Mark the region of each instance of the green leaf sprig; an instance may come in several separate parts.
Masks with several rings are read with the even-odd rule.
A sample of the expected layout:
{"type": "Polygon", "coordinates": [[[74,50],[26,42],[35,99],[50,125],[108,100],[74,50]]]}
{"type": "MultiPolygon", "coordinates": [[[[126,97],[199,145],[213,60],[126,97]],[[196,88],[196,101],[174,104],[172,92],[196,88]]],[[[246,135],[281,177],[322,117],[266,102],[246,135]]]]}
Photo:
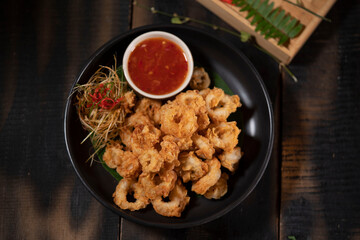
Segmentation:
{"type": "Polygon", "coordinates": [[[273,38],[278,40],[278,45],[282,45],[287,42],[290,38],[294,38],[302,31],[304,27],[299,20],[293,17],[278,7],[274,9],[274,2],[269,3],[269,0],[233,0],[233,5],[240,7],[240,11],[247,11],[248,13],[246,19],[250,20],[251,18],[250,25],[256,26],[255,31],[260,33],[266,39],[273,38]]]}

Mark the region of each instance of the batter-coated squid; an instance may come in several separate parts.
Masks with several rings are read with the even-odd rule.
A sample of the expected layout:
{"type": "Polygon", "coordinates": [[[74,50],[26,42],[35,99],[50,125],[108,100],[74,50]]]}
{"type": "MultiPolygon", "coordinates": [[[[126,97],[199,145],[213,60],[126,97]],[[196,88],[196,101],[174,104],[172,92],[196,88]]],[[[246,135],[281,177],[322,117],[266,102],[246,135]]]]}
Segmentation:
{"type": "Polygon", "coordinates": [[[150,120],[154,122],[156,125],[160,123],[160,115],[161,101],[147,98],[142,98],[138,103],[136,107],[135,108],[135,112],[140,112],[145,115],[148,116],[150,120]]]}
{"type": "Polygon", "coordinates": [[[177,180],[177,175],[175,171],[171,170],[168,171],[164,170],[157,173],[146,173],[144,172],[140,174],[138,182],[140,183],[144,190],[145,196],[149,198],[150,199],[154,199],[159,196],[166,197],[169,195],[170,191],[174,188],[176,180],[177,180]]]}
{"type": "Polygon", "coordinates": [[[113,195],[114,200],[115,204],[119,206],[122,209],[127,209],[133,211],[135,211],[144,208],[149,204],[149,200],[144,194],[140,185],[135,180],[131,179],[123,178],[119,182],[113,195]],[[133,192],[133,197],[135,198],[135,202],[129,202],[127,199],[127,195],[132,194],[133,192]]]}
{"type": "Polygon", "coordinates": [[[104,162],[111,168],[116,168],[116,171],[122,176],[126,178],[136,178],[139,174],[141,171],[141,167],[137,157],[131,152],[129,151],[123,151],[121,146],[120,143],[115,142],[107,146],[104,154],[103,157],[104,162]]]}
{"type": "Polygon", "coordinates": [[[220,170],[221,165],[219,161],[214,157],[213,159],[209,159],[205,161],[208,165],[209,166],[209,170],[206,175],[202,177],[197,181],[193,183],[192,187],[192,191],[202,195],[206,193],[209,188],[215,185],[221,176],[221,168],[220,170]]]}
{"type": "Polygon", "coordinates": [[[197,118],[198,130],[204,130],[210,123],[206,106],[206,103],[204,99],[199,93],[199,91],[195,90],[189,90],[186,92],[180,93],[176,98],[174,102],[178,104],[183,105],[185,109],[193,109],[197,118]]]}
{"type": "Polygon", "coordinates": [[[237,126],[235,121],[231,122],[221,122],[221,123],[217,125],[213,125],[207,129],[206,136],[208,138],[215,148],[224,150],[225,151],[231,151],[238,143],[238,135],[240,134],[240,130],[237,126]]]}
{"type": "Polygon", "coordinates": [[[126,98],[127,110],[124,125],[118,130],[121,141],[111,142],[106,148],[103,159],[109,167],[115,169],[123,178],[118,184],[113,195],[114,201],[121,209],[127,209],[133,211],[144,208],[150,203],[158,214],[169,217],[180,217],[185,208],[189,203],[188,189],[209,199],[218,199],[224,196],[228,190],[228,174],[221,170],[235,172],[242,154],[240,147],[237,147],[240,130],[235,122],[227,122],[227,118],[241,106],[238,95],[231,96],[226,94],[219,88],[199,90],[190,90],[181,93],[162,105],[161,101],[146,98],[142,98],[136,103],[134,94],[128,94],[126,98]],[[134,201],[127,200],[129,195],[133,196],[134,201]]]}
{"type": "Polygon", "coordinates": [[[137,125],[131,135],[131,142],[130,147],[133,153],[139,156],[140,155],[145,151],[150,149],[154,147],[156,143],[158,143],[160,139],[161,133],[162,132],[152,125],[144,125],[140,124],[142,125],[137,125]]]}
{"type": "Polygon", "coordinates": [[[241,106],[240,102],[240,98],[236,95],[231,96],[226,94],[225,94],[223,90],[218,88],[214,88],[207,93],[205,98],[208,114],[212,121],[217,122],[224,122],[228,118],[231,113],[235,112],[237,108],[241,106]]]}
{"type": "Polygon", "coordinates": [[[211,199],[219,199],[224,196],[227,192],[228,188],[227,184],[228,176],[227,174],[223,172],[221,175],[221,176],[217,182],[214,186],[210,187],[204,195],[206,198],[211,199]]]}
{"type": "Polygon", "coordinates": [[[236,147],[230,151],[227,152],[223,152],[223,153],[219,155],[219,160],[221,161],[221,165],[226,168],[230,171],[233,172],[237,169],[240,158],[241,160],[242,154],[241,149],[240,147],[236,147]]]}
{"type": "Polygon", "coordinates": [[[183,106],[184,105],[177,104],[173,102],[169,102],[161,107],[160,111],[161,117],[161,131],[167,134],[173,135],[173,136],[181,138],[191,137],[192,134],[197,130],[198,126],[197,122],[197,118],[194,110],[190,108],[188,109],[183,106]]]}
{"type": "Polygon", "coordinates": [[[194,134],[192,137],[192,139],[197,150],[196,151],[196,155],[204,159],[211,159],[213,155],[215,152],[213,145],[208,138],[205,137],[198,134],[194,134]]]}
{"type": "Polygon", "coordinates": [[[179,155],[180,165],[179,169],[178,170],[179,175],[182,177],[184,183],[191,181],[195,181],[199,179],[207,173],[209,168],[208,164],[197,157],[195,155],[193,151],[189,152],[184,152],[179,155]]]}
{"type": "Polygon", "coordinates": [[[156,149],[152,148],[152,149],[145,150],[139,157],[139,161],[142,167],[142,171],[146,173],[155,172],[153,173],[159,172],[164,163],[164,159],[159,153],[156,149]]]}
{"type": "Polygon", "coordinates": [[[180,180],[178,180],[174,188],[171,192],[169,196],[169,201],[165,202],[166,201],[163,201],[162,197],[157,197],[156,199],[152,200],[152,204],[154,208],[155,211],[161,215],[169,217],[180,217],[187,204],[189,203],[190,199],[191,198],[187,196],[187,190],[182,184],[180,180]]]}

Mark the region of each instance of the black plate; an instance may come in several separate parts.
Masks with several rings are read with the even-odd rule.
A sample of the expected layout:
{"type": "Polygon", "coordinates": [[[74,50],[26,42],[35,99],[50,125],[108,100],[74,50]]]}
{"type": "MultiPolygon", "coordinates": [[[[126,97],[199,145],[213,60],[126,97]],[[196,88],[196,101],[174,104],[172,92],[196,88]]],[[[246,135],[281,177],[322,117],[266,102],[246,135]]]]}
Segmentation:
{"type": "Polygon", "coordinates": [[[81,84],[86,83],[93,73],[98,69],[99,65],[113,65],[113,55],[117,54],[117,60],[121,63],[122,56],[128,44],[138,35],[148,31],[159,30],[170,32],[181,38],[189,47],[196,63],[200,64],[210,71],[215,72],[225,81],[235,94],[239,94],[242,104],[241,110],[243,119],[236,119],[242,124],[242,149],[245,153],[235,174],[230,176],[228,193],[221,200],[211,200],[191,194],[191,200],[180,218],[174,218],[164,217],[156,214],[150,204],[146,209],[133,212],[119,209],[113,202],[112,195],[117,184],[114,178],[99,164],[90,165],[86,162],[92,149],[89,142],[80,144],[87,134],[82,128],[74,106],[74,96],[69,97],[66,107],[64,123],[65,139],[68,153],[76,173],[87,188],[103,205],[127,219],[146,225],[170,228],[183,228],[202,224],[218,218],[234,208],[246,198],[255,187],[265,171],[272,150],[274,129],[272,108],[269,97],[259,74],[247,58],[238,50],[234,48],[229,44],[205,32],[191,27],[172,25],[154,25],[135,29],[119,36],[105,44],[91,57],[75,82],[81,84]]]}

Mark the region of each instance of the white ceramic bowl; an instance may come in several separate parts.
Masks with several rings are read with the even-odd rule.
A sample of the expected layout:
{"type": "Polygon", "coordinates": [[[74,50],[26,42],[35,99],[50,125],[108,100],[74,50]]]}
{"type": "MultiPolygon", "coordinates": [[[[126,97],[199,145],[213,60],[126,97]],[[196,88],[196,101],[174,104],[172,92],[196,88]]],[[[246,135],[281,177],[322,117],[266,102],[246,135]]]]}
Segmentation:
{"type": "Polygon", "coordinates": [[[194,65],[192,55],[189,49],[185,43],[181,39],[174,35],[167,32],[159,31],[152,31],[142,34],[137,37],[130,43],[125,52],[123,56],[123,60],[122,64],[125,77],[128,82],[133,89],[140,94],[146,97],[156,99],[163,99],[171,97],[177,94],[183,90],[189,83],[193,72],[194,65]],[[159,95],[148,93],[140,89],[135,85],[130,76],[128,70],[128,60],[132,52],[139,43],[147,39],[152,38],[160,38],[158,37],[164,38],[173,42],[177,44],[183,51],[187,61],[188,65],[188,71],[186,75],[185,79],[179,87],[173,91],[167,94],[159,95]]]}

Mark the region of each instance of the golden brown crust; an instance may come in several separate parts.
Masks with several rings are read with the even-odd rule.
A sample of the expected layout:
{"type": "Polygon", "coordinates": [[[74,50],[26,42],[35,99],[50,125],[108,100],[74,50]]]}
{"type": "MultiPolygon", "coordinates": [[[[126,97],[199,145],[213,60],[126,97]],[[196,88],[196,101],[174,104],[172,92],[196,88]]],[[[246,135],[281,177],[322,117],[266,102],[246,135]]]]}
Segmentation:
{"type": "Polygon", "coordinates": [[[219,161],[218,161],[216,157],[212,158],[214,159],[206,160],[205,162],[209,167],[209,171],[202,177],[197,181],[193,183],[192,188],[191,190],[197,193],[198,194],[204,195],[209,188],[215,185],[221,176],[221,168],[220,170],[221,165],[219,161]]]}
{"type": "Polygon", "coordinates": [[[236,169],[241,155],[241,149],[237,146],[240,129],[236,126],[236,122],[226,122],[227,118],[240,104],[238,97],[226,95],[222,89],[216,89],[190,90],[179,94],[173,101],[169,101],[161,106],[161,101],[144,98],[137,102],[134,114],[129,114],[125,120],[125,125],[119,130],[122,142],[109,144],[104,155],[104,160],[109,167],[116,168],[117,172],[125,178],[119,182],[114,195],[114,201],[121,208],[133,211],[145,207],[150,201],[156,212],[162,215],[172,217],[180,217],[190,199],[187,195],[187,191],[183,183],[191,183],[191,190],[210,199],[218,199],[227,193],[227,183],[228,175],[220,170],[222,166],[232,172],[236,169]],[[127,202],[126,196],[133,193],[136,202],[127,202]],[[167,196],[170,201],[164,201],[167,196]]]}

